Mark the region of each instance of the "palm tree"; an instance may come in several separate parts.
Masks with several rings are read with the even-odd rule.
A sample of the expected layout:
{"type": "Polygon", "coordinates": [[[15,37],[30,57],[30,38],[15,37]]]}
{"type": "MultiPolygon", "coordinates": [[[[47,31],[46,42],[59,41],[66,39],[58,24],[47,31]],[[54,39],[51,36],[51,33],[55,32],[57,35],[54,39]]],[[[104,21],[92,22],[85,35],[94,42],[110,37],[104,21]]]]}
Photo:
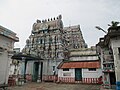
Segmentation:
{"type": "Polygon", "coordinates": [[[117,27],[120,22],[112,21],[110,26],[110,24],[108,24],[108,26],[113,27],[117,27]]]}

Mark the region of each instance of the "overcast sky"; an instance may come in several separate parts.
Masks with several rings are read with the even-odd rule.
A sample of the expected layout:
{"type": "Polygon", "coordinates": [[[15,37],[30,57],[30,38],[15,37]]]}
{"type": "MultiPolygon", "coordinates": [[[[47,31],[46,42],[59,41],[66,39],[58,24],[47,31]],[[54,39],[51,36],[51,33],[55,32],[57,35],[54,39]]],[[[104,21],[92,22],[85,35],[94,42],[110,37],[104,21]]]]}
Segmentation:
{"type": "Polygon", "coordinates": [[[107,23],[108,24],[112,22],[110,21],[120,21],[120,0],[0,0],[0,25],[1,25],[11,30],[16,33],[19,38],[20,41],[14,45],[14,46],[22,49],[25,45],[26,40],[29,36],[31,33],[33,23],[38,19],[42,20],[43,19],[47,19],[52,17],[56,17],[60,14],[61,14],[63,18],[62,18],[64,25],[65,26],[80,25],[82,33],[86,43],[89,45],[87,46],[92,46],[96,44],[98,41],[100,37],[104,36],[104,32],[100,31],[95,28],[95,26],[99,26],[106,30],[108,27],[107,23]]]}

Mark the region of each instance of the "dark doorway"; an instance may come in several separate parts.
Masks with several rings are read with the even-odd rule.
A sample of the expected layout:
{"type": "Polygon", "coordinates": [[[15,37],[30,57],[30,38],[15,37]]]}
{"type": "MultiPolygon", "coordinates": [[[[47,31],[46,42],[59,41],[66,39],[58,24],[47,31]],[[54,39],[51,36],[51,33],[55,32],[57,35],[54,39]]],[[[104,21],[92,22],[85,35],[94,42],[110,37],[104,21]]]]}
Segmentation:
{"type": "Polygon", "coordinates": [[[110,77],[110,81],[111,85],[115,85],[116,81],[115,72],[111,72],[110,74],[109,72],[110,77]]]}
{"type": "Polygon", "coordinates": [[[39,62],[34,62],[33,69],[33,82],[37,82],[37,81],[39,74],[39,62]]]}
{"type": "Polygon", "coordinates": [[[81,81],[82,79],[82,69],[80,68],[76,68],[75,71],[75,80],[77,81],[81,81]]]}
{"type": "Polygon", "coordinates": [[[41,81],[42,81],[42,77],[43,67],[43,62],[41,62],[41,66],[40,77],[41,81]]]}

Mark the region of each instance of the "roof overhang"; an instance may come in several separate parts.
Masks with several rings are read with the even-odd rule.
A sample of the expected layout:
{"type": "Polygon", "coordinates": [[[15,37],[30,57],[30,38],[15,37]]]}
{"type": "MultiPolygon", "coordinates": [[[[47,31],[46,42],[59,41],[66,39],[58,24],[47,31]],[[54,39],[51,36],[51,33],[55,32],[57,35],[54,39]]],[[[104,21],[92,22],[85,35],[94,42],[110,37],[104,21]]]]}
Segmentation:
{"type": "Polygon", "coordinates": [[[14,54],[11,58],[11,59],[22,60],[32,61],[39,60],[43,60],[43,59],[39,57],[34,55],[21,53],[16,53],[18,54],[14,54]]]}
{"type": "Polygon", "coordinates": [[[63,69],[67,68],[71,69],[78,68],[100,68],[100,63],[97,59],[96,61],[82,61],[72,62],[74,61],[67,62],[63,62],[59,64],[58,69],[63,69]]]}

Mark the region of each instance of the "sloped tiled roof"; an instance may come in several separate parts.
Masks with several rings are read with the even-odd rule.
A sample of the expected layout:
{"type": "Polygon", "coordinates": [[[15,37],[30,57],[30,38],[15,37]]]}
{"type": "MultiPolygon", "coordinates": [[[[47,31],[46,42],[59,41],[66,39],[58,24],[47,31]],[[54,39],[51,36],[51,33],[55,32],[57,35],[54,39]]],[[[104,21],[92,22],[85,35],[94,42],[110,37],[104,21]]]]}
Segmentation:
{"type": "Polygon", "coordinates": [[[85,61],[81,62],[65,62],[61,65],[57,67],[63,69],[68,68],[100,68],[100,62],[98,61],[90,61],[88,62],[85,61]]]}

